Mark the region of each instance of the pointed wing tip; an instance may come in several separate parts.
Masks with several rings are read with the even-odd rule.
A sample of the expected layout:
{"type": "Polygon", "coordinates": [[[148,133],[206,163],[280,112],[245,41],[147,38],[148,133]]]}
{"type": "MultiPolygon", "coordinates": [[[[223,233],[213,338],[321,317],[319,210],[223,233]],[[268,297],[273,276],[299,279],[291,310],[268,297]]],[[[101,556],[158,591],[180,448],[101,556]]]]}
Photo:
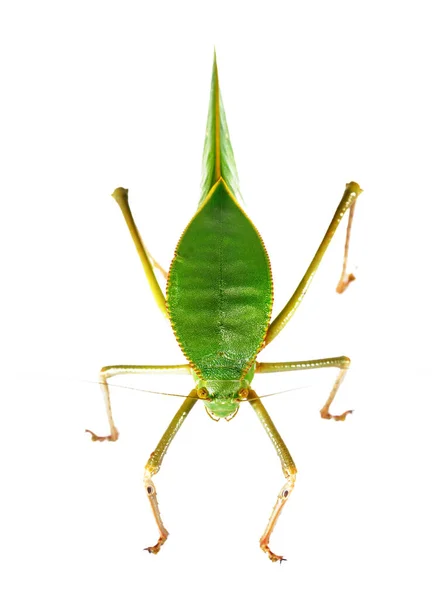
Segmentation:
{"type": "Polygon", "coordinates": [[[214,49],[213,66],[213,74],[217,79],[218,77],[218,69],[217,62],[216,49],[214,45],[214,49]]]}

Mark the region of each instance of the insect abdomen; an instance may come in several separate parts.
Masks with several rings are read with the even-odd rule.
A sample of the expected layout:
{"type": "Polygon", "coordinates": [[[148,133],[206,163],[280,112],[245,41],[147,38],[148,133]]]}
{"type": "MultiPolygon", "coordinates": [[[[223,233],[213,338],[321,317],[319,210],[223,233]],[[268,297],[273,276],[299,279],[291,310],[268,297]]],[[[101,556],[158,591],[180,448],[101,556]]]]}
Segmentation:
{"type": "Polygon", "coordinates": [[[179,241],[170,271],[167,288],[167,304],[171,322],[178,341],[185,355],[205,379],[238,380],[250,366],[262,344],[270,320],[272,305],[272,280],[268,256],[258,232],[232,196],[224,182],[220,180],[212,189],[207,199],[192,220],[179,241]]]}

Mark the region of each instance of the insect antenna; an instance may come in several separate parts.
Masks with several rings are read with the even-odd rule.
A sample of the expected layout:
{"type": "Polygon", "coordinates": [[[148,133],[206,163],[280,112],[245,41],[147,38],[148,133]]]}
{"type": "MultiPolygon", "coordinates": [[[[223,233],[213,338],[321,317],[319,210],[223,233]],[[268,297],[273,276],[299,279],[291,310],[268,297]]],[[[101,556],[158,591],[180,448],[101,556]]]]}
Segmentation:
{"type": "MultiPolygon", "coordinates": [[[[40,373],[26,373],[23,377],[24,379],[29,380],[46,379],[50,381],[60,381],[74,383],[81,383],[91,385],[99,386],[100,382],[94,379],[91,379],[72,377],[65,375],[56,375],[40,373]]],[[[184,399],[189,395],[170,392],[151,390],[124,384],[106,381],[109,388],[121,389],[136,392],[171,397],[176,397],[184,399]]],[[[313,384],[294,387],[263,395],[259,395],[260,399],[263,399],[313,387],[313,384]]],[[[248,400],[248,398],[242,398],[239,402],[244,402],[248,400]]]]}
{"type": "MultiPolygon", "coordinates": [[[[56,375],[41,373],[30,373],[20,374],[14,373],[14,376],[17,376],[28,381],[45,379],[49,381],[57,381],[68,382],[72,384],[80,383],[98,386],[101,385],[100,382],[94,379],[88,379],[84,378],[72,377],[65,375],[56,375]]],[[[108,387],[111,388],[122,389],[130,391],[146,393],[167,396],[178,397],[184,399],[189,396],[186,394],[182,394],[145,389],[143,388],[122,384],[107,382],[108,387]]]]}
{"type": "Polygon", "coordinates": [[[283,394],[300,390],[307,389],[313,387],[313,386],[314,385],[310,384],[308,385],[304,385],[286,389],[260,396],[261,399],[270,397],[283,394]]]}
{"type": "MultiPolygon", "coordinates": [[[[259,398],[263,399],[284,394],[286,393],[293,392],[300,390],[307,389],[313,387],[313,386],[314,385],[310,384],[309,385],[305,385],[289,388],[275,392],[263,395],[258,394],[259,398]]],[[[248,398],[246,398],[241,400],[241,402],[248,401],[248,398]]]]}

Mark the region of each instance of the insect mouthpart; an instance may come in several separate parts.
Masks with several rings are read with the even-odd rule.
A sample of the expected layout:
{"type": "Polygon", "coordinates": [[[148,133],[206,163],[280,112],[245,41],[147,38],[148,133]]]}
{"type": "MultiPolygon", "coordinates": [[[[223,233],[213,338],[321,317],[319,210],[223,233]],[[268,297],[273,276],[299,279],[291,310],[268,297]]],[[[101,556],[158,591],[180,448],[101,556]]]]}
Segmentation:
{"type": "Polygon", "coordinates": [[[205,402],[205,408],[207,413],[213,420],[217,421],[223,418],[227,420],[231,420],[237,413],[239,409],[239,400],[231,398],[214,398],[216,399],[211,399],[205,402]]]}

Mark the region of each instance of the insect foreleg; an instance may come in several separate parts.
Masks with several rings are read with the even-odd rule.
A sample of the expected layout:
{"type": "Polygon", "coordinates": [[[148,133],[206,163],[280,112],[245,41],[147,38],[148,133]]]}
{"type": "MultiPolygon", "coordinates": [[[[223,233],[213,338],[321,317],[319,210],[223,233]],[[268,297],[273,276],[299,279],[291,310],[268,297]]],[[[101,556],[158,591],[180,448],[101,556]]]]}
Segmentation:
{"type": "Polygon", "coordinates": [[[333,419],[337,421],[344,421],[347,415],[351,413],[351,409],[339,415],[333,415],[329,413],[330,406],[343,380],[346,373],[350,366],[350,359],[344,356],[321,359],[317,359],[306,361],[286,362],[256,363],[256,373],[271,373],[304,370],[323,368],[338,368],[339,371],[332,389],[327,401],[320,412],[323,419],[333,419]]]}
{"type": "Polygon", "coordinates": [[[284,475],[287,480],[285,484],[278,494],[277,500],[272,512],[265,530],[260,540],[260,548],[267,554],[271,561],[283,561],[283,557],[275,554],[270,550],[269,545],[270,538],[280,514],[292,491],[295,483],[297,470],[294,462],[286,446],[269,415],[256,393],[250,389],[249,402],[255,411],[273,444],[280,459],[284,475]]]}
{"type": "Polygon", "coordinates": [[[346,270],[350,233],[355,203],[362,190],[357,183],[352,182],[346,185],[346,189],[325,235],[315,255],[297,288],[283,309],[270,325],[265,340],[265,345],[269,344],[282,330],[286,325],[294,314],[306,293],[338,226],[347,210],[350,209],[349,220],[346,238],[343,266],[343,271],[337,287],[338,292],[343,292],[349,284],[354,279],[354,275],[347,275],[346,270]]]}
{"type": "Polygon", "coordinates": [[[111,406],[109,388],[107,380],[112,377],[124,374],[137,374],[158,373],[162,374],[173,373],[178,374],[183,373],[190,374],[190,369],[189,365],[151,365],[147,366],[143,365],[113,365],[103,367],[100,372],[99,380],[105,403],[107,416],[109,423],[110,431],[110,435],[106,436],[98,436],[90,430],[86,429],[86,432],[90,433],[92,437],[92,441],[116,441],[119,435],[118,431],[114,423],[111,406]]]}
{"type": "Polygon", "coordinates": [[[167,278],[167,274],[147,251],[142,241],[141,237],[137,228],[130,209],[128,201],[128,190],[121,188],[116,188],[112,195],[118,204],[121,210],[140,258],[143,267],[153,295],[160,309],[166,318],[168,318],[166,306],[165,297],[157,280],[155,274],[155,268],[160,270],[165,278],[167,278]]]}
{"type": "Polygon", "coordinates": [[[150,456],[145,468],[144,479],[144,486],[151,505],[152,510],[159,532],[160,536],[157,543],[153,546],[145,548],[151,553],[157,554],[168,537],[168,532],[163,524],[158,504],[156,489],[151,477],[159,471],[163,459],[171,442],[182,424],[197,401],[198,396],[195,388],[185,400],[168,427],[158,444],[155,450],[150,456]]]}

